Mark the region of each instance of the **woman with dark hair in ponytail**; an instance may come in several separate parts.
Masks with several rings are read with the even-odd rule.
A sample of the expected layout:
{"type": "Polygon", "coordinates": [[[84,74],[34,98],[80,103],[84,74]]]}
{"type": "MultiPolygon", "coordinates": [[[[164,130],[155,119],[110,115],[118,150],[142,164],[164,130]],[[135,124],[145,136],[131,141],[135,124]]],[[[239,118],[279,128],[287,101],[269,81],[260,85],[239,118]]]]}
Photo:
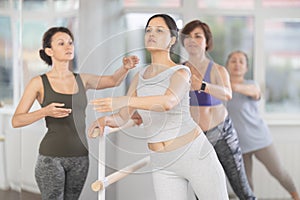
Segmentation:
{"type": "Polygon", "coordinates": [[[32,79],[27,86],[12,119],[12,124],[15,128],[29,125],[45,117],[45,119],[48,130],[40,144],[38,158],[35,171],[35,175],[43,200],[73,200],[78,199],[86,179],[89,165],[88,154],[88,149],[85,132],[86,127],[85,122],[85,111],[87,104],[86,90],[91,89],[103,89],[118,86],[126,76],[129,70],[135,67],[138,62],[138,58],[134,56],[127,57],[123,59],[123,66],[117,70],[113,75],[107,76],[103,76],[88,74],[81,74],[73,73],[69,68],[69,64],[74,58],[74,46],[73,42],[74,38],[70,30],[64,27],[53,27],[46,31],[43,37],[43,49],[40,50],[40,56],[52,69],[41,76],[37,76],[32,79]],[[40,103],[41,108],[34,111],[30,111],[35,99],[40,103]]]}

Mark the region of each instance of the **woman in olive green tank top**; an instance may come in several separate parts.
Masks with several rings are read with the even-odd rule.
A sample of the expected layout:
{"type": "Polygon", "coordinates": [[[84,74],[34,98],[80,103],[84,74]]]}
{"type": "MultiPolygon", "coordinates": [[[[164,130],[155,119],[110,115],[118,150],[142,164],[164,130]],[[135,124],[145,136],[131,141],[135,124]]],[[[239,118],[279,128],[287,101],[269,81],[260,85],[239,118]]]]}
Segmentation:
{"type": "Polygon", "coordinates": [[[26,126],[31,124],[43,118],[46,120],[46,125],[48,129],[40,145],[38,158],[35,171],[35,175],[43,200],[71,200],[78,199],[87,176],[88,168],[88,149],[85,132],[85,111],[87,103],[86,91],[89,89],[96,89],[96,90],[118,86],[124,79],[130,69],[134,68],[139,61],[136,56],[130,56],[123,59],[123,66],[116,70],[113,75],[107,76],[103,76],[88,74],[76,74],[69,70],[69,64],[74,58],[74,53],[73,34],[66,27],[52,27],[43,35],[43,47],[40,51],[40,57],[52,68],[49,72],[31,79],[26,88],[12,119],[12,124],[14,128],[26,126]],[[30,111],[35,99],[40,103],[41,108],[34,111],[30,111]]]}

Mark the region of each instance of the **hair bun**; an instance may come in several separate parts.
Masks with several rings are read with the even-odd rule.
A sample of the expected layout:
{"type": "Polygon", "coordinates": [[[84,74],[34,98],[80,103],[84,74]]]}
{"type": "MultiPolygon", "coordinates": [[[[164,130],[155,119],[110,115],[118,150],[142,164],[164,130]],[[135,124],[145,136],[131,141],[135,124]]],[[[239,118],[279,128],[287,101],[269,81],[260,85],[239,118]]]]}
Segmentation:
{"type": "Polygon", "coordinates": [[[39,52],[40,57],[44,62],[50,66],[51,64],[52,66],[52,61],[51,57],[50,57],[46,54],[44,49],[40,49],[39,52]]]}

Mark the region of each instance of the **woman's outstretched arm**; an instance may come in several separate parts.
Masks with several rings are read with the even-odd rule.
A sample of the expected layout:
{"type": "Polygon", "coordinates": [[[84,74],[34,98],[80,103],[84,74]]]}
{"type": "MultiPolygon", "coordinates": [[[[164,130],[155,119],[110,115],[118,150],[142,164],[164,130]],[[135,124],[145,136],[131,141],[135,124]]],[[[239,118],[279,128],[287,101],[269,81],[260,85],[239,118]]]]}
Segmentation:
{"type": "Polygon", "coordinates": [[[189,73],[186,70],[182,69],[175,72],[171,78],[169,87],[163,95],[151,96],[140,97],[129,95],[130,96],[113,97],[96,99],[91,102],[95,107],[98,112],[109,112],[113,111],[118,110],[124,107],[128,107],[136,109],[146,110],[150,110],[160,112],[168,111],[178,104],[189,89],[190,85],[189,81],[190,79],[189,73]]]}

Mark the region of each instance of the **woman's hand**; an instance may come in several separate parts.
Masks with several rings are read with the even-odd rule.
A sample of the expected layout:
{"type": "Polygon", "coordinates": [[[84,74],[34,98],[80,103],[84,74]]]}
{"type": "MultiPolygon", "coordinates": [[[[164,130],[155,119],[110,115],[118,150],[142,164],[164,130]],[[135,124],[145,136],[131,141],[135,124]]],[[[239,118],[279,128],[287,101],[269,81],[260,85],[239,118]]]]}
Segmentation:
{"type": "Polygon", "coordinates": [[[88,136],[91,138],[96,138],[98,136],[103,136],[104,132],[105,122],[105,117],[100,117],[102,118],[99,118],[92,123],[88,129],[88,136]]]}
{"type": "Polygon", "coordinates": [[[127,56],[129,57],[124,57],[123,60],[123,64],[124,68],[128,70],[133,68],[136,67],[136,66],[139,62],[139,58],[136,56],[127,56]]]}
{"type": "Polygon", "coordinates": [[[115,97],[103,98],[96,99],[91,101],[91,104],[94,105],[94,110],[98,111],[99,112],[112,112],[116,110],[118,110],[122,108],[127,106],[128,105],[129,97],[127,96],[123,96],[119,97],[115,97]]]}
{"type": "Polygon", "coordinates": [[[72,111],[72,109],[64,108],[62,107],[66,105],[63,103],[52,103],[43,108],[44,110],[45,116],[49,116],[55,118],[63,118],[69,116],[72,111]]]}
{"type": "Polygon", "coordinates": [[[143,121],[141,117],[136,110],[133,115],[132,114],[131,118],[135,123],[135,124],[139,126],[140,125],[144,122],[143,121]]]}

